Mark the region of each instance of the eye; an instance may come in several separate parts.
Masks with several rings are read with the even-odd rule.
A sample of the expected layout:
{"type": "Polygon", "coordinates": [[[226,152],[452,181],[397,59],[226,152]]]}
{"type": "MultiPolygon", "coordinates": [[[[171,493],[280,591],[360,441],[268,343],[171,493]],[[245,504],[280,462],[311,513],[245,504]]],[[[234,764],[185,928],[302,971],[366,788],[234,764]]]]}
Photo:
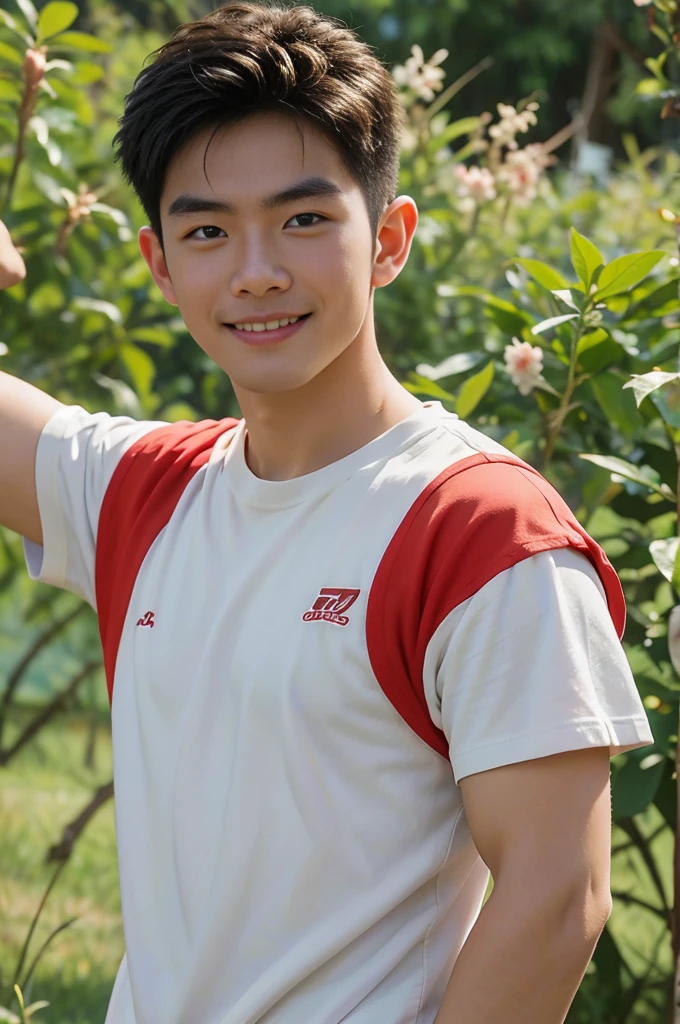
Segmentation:
{"type": "MultiPolygon", "coordinates": [[[[328,219],[324,216],[313,213],[302,213],[297,215],[296,215],[287,222],[289,224],[294,220],[304,220],[307,218],[317,218],[317,222],[321,222],[328,219]]],[[[301,223],[297,225],[292,225],[295,227],[307,227],[316,226],[316,224],[306,222],[308,223],[301,223]]]]}
{"type": "MultiPolygon", "coordinates": [[[[221,231],[223,230],[214,225],[204,225],[200,227],[195,229],[186,236],[188,238],[198,237],[195,232],[202,231],[206,232],[209,231],[221,231]]],[[[218,236],[213,235],[203,239],[198,240],[214,240],[218,236]]]]}

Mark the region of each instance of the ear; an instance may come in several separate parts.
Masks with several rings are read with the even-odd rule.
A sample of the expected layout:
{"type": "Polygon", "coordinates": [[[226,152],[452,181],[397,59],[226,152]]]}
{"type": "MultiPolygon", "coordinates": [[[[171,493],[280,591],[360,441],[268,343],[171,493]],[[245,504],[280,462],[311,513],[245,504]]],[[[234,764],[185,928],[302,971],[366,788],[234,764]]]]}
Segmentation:
{"type": "Polygon", "coordinates": [[[415,202],[409,196],[399,196],[384,211],[378,227],[371,286],[377,288],[384,287],[393,281],[401,271],[407,260],[418,221],[418,212],[415,202]]]}
{"type": "Polygon", "coordinates": [[[178,305],[164,254],[157,236],[150,226],[144,226],[139,230],[138,239],[140,250],[151,271],[153,277],[164,297],[171,305],[178,305]]]}

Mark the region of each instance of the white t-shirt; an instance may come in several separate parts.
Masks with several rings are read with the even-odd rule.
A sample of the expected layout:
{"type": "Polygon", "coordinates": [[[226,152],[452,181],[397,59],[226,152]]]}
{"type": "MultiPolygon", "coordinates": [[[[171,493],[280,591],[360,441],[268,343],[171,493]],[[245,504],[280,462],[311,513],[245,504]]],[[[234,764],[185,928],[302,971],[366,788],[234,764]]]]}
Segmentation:
{"type": "Polygon", "coordinates": [[[37,483],[45,550],[25,542],[31,576],[83,595],[98,610],[112,704],[116,819],[126,948],[106,1024],[433,1024],[456,957],[481,909],[489,874],[472,841],[458,783],[467,775],[568,750],[607,745],[612,755],[654,742],[621,643],[625,609],[617,574],[556,492],[536,471],[434,402],[422,409],[354,453],[309,475],[277,483],[256,478],[244,460],[245,423],[157,424],[63,407],[48,422],[37,448],[37,483]]]}

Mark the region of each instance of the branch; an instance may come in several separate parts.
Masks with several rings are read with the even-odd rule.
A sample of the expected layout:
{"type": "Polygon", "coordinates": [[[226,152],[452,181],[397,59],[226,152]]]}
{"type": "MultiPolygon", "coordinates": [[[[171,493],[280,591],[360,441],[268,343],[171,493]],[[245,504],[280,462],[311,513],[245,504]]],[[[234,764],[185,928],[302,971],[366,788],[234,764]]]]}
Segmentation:
{"type": "Polygon", "coordinates": [[[41,634],[37,638],[16,666],[8,678],[6,686],[0,702],[0,743],[7,716],[7,712],[14,693],[30,664],[38,654],[48,643],[88,607],[83,602],[62,618],[53,623],[41,634]]]}
{"type": "Polygon", "coordinates": [[[648,845],[648,841],[641,832],[633,818],[621,818],[617,823],[629,836],[635,846],[639,850],[643,860],[648,869],[660,897],[665,912],[669,915],[670,911],[662,879],[648,845]]]}
{"type": "Polygon", "coordinates": [[[57,694],[52,701],[43,708],[32,720],[20,735],[13,745],[5,750],[0,750],[0,767],[5,767],[14,756],[61,710],[75,693],[82,681],[96,670],[101,667],[101,660],[89,662],[75,675],[65,690],[57,694]]]}
{"type": "Polygon", "coordinates": [[[112,797],[114,791],[113,780],[97,789],[91,800],[75,819],[64,828],[61,839],[58,843],[51,846],[46,855],[46,863],[58,861],[66,862],[71,856],[75,842],[98,809],[112,797]]]}
{"type": "Polygon", "coordinates": [[[616,891],[612,890],[611,894],[613,898],[618,899],[627,904],[634,904],[643,908],[660,917],[667,925],[669,922],[669,912],[661,908],[653,905],[628,893],[621,891],[616,891]]]}

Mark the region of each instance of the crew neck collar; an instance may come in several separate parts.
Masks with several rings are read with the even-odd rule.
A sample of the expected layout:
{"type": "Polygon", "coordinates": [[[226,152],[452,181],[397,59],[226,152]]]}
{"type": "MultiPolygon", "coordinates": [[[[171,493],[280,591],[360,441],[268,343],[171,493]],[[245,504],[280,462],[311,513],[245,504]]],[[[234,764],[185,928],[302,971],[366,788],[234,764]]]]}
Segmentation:
{"type": "Polygon", "coordinates": [[[281,481],[268,480],[257,477],[248,466],[245,458],[246,422],[242,418],[235,430],[225,453],[224,464],[238,501],[263,508],[280,508],[291,507],[329,492],[347,480],[362,468],[398,454],[436,427],[441,417],[446,414],[439,401],[421,403],[421,408],[357,450],[309,474],[281,481]]]}

